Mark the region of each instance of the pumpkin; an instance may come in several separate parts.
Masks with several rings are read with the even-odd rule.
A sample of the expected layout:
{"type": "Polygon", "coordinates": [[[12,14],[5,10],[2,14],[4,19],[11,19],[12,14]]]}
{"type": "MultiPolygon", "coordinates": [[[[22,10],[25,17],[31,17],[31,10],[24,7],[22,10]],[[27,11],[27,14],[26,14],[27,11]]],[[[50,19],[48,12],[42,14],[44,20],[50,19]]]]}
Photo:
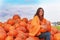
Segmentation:
{"type": "Polygon", "coordinates": [[[16,28],[20,27],[20,24],[19,23],[15,23],[13,26],[16,28]]]}
{"type": "Polygon", "coordinates": [[[27,38],[27,36],[24,32],[20,31],[16,37],[19,37],[23,39],[23,40],[27,38]]]}
{"type": "Polygon", "coordinates": [[[54,40],[60,40],[60,33],[56,33],[55,35],[54,33],[54,40]]]}
{"type": "Polygon", "coordinates": [[[28,19],[27,18],[24,18],[21,20],[25,22],[28,23],[28,19]]]}
{"type": "Polygon", "coordinates": [[[0,27],[2,24],[2,22],[0,22],[0,27]]]}
{"type": "Polygon", "coordinates": [[[8,32],[10,27],[12,26],[9,24],[4,23],[3,27],[4,25],[4,29],[7,33],[8,32]]]}
{"type": "Polygon", "coordinates": [[[13,17],[14,20],[21,19],[19,15],[15,14],[13,17]]]}
{"type": "Polygon", "coordinates": [[[14,26],[11,26],[9,29],[8,35],[12,36],[16,36],[17,35],[17,31],[14,26]]]}
{"type": "Polygon", "coordinates": [[[39,38],[35,37],[29,37],[25,40],[41,40],[39,38]]]}
{"type": "Polygon", "coordinates": [[[15,40],[24,40],[22,38],[18,37],[16,37],[15,40]]]}
{"type": "Polygon", "coordinates": [[[51,27],[51,34],[53,35],[58,32],[57,28],[55,27],[51,27]]]}
{"type": "Polygon", "coordinates": [[[31,26],[32,28],[32,25],[28,23],[26,28],[29,33],[31,26]]]}
{"type": "Polygon", "coordinates": [[[22,27],[17,27],[16,29],[19,34],[19,31],[26,32],[27,31],[26,28],[21,26],[22,27]]]}
{"type": "Polygon", "coordinates": [[[13,19],[9,19],[7,22],[7,24],[14,25],[15,23],[15,21],[13,19]]]}
{"type": "Polygon", "coordinates": [[[50,40],[54,40],[54,36],[52,34],[50,37],[50,40]]]}
{"type": "Polygon", "coordinates": [[[23,21],[21,21],[20,24],[20,26],[26,27],[27,26],[25,22],[23,21]]]}
{"type": "Polygon", "coordinates": [[[28,24],[31,24],[32,19],[30,19],[29,21],[28,19],[28,24]]]}
{"type": "Polygon", "coordinates": [[[20,23],[21,21],[21,19],[17,19],[16,18],[15,23],[20,23]]]}
{"type": "Polygon", "coordinates": [[[54,36],[54,32],[53,31],[49,32],[52,33],[50,34],[54,36]]]}
{"type": "Polygon", "coordinates": [[[7,36],[5,40],[13,40],[13,36],[7,36]]]}
{"type": "Polygon", "coordinates": [[[58,30],[58,33],[60,33],[60,30],[58,30]]]}
{"type": "Polygon", "coordinates": [[[6,36],[6,34],[5,30],[1,27],[0,28],[0,40],[4,40],[6,36]]]}

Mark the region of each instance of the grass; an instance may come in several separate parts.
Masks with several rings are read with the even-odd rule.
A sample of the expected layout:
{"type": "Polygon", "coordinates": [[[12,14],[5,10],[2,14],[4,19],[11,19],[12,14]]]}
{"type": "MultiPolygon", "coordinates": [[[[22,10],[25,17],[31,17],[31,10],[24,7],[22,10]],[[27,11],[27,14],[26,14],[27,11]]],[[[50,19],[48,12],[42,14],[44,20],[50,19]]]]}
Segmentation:
{"type": "Polygon", "coordinates": [[[57,29],[60,30],[60,26],[56,26],[57,29]]]}

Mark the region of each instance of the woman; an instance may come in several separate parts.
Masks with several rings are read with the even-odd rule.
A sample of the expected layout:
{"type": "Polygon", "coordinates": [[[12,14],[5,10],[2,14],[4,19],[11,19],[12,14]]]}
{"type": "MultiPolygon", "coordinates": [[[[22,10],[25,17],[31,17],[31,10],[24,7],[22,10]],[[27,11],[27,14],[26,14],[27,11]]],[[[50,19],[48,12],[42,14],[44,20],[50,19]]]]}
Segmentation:
{"type": "MultiPolygon", "coordinates": [[[[31,24],[35,26],[30,29],[32,33],[30,33],[30,35],[33,35],[32,33],[34,32],[32,32],[33,31],[33,28],[35,27],[35,32],[37,27],[37,31],[40,28],[40,30],[39,30],[40,34],[38,36],[36,35],[36,37],[38,37],[40,39],[44,38],[45,40],[50,40],[50,31],[51,31],[51,25],[50,22],[48,21],[44,18],[44,11],[43,8],[38,8],[38,10],[37,10],[36,14],[34,15],[34,18],[32,20],[33,22],[31,24]],[[41,26],[40,27],[36,26],[36,24],[41,26]],[[35,25],[34,24],[35,24],[35,25]]],[[[36,32],[38,34],[38,33],[36,32]]]]}

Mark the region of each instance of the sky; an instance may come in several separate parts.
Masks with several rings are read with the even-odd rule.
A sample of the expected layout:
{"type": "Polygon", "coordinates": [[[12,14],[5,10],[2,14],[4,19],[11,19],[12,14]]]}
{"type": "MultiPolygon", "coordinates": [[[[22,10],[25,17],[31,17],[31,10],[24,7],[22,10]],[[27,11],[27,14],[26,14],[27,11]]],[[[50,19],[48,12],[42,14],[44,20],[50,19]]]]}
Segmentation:
{"type": "Polygon", "coordinates": [[[19,14],[22,18],[25,17],[29,19],[32,19],[34,15],[39,7],[42,7],[44,10],[45,15],[44,15],[46,19],[52,22],[55,22],[60,21],[60,0],[0,0],[0,21],[4,22],[5,21],[9,19],[10,17],[11,19],[14,14],[19,14]]]}

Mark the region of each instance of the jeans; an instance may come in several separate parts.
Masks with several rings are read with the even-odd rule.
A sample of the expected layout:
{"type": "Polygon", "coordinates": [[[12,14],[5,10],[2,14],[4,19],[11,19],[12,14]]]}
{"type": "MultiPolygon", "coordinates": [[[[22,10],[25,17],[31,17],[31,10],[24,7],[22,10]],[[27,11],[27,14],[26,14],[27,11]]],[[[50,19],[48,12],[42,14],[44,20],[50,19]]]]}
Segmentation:
{"type": "Polygon", "coordinates": [[[40,33],[42,34],[38,36],[36,36],[40,39],[44,38],[44,40],[50,40],[50,32],[46,32],[44,33],[40,33]]]}

